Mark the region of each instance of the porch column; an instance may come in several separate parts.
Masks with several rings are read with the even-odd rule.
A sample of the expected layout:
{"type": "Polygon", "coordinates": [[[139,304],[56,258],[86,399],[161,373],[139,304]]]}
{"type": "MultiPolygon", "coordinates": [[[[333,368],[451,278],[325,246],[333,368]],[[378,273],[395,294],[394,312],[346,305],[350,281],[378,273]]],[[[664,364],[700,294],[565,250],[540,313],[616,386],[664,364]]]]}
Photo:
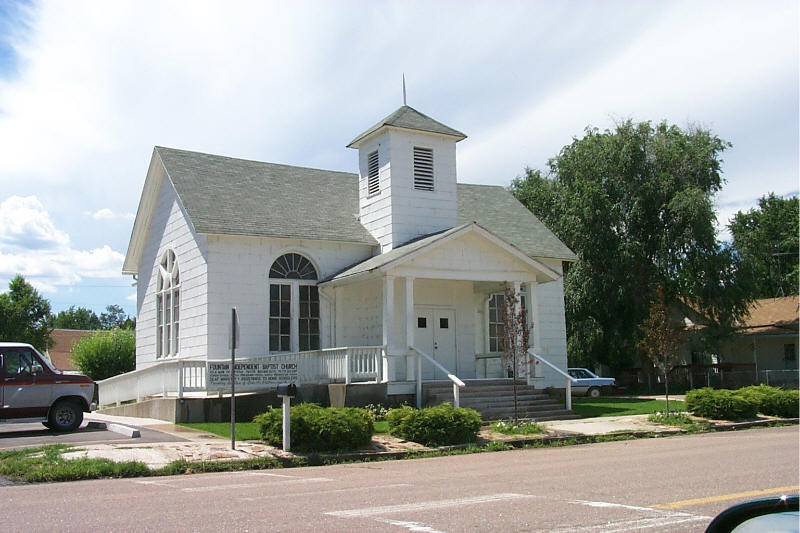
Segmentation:
{"type": "MultiPolygon", "coordinates": [[[[382,343],[386,354],[390,348],[392,331],[394,324],[393,318],[394,302],[394,277],[388,275],[383,278],[382,325],[382,343]]],[[[381,381],[386,382],[389,377],[388,360],[385,356],[381,358],[381,381]]]]}
{"type": "Polygon", "coordinates": [[[405,277],[405,296],[404,300],[405,308],[406,349],[407,356],[406,359],[406,379],[410,381],[416,379],[416,371],[415,358],[409,356],[411,348],[414,344],[414,294],[413,296],[414,281],[414,277],[405,277]]]}
{"type": "MultiPolygon", "coordinates": [[[[521,281],[513,281],[512,283],[515,299],[514,307],[513,311],[514,315],[514,320],[511,322],[516,322],[516,318],[519,316],[521,309],[521,281]]],[[[516,361],[516,367],[513,369],[514,375],[515,382],[519,376],[519,369],[522,361],[518,358],[521,356],[524,357],[524,355],[518,353],[517,356],[512,360],[516,361]]],[[[521,331],[516,340],[516,345],[518,348],[522,343],[521,331]]]]}
{"type": "MultiPolygon", "coordinates": [[[[528,313],[529,327],[531,328],[529,340],[530,346],[536,354],[541,355],[541,331],[539,307],[537,291],[537,282],[534,281],[527,284],[528,300],[528,313]]],[[[536,365],[534,360],[531,365],[532,370],[528,378],[536,377],[536,365]]],[[[529,384],[531,383],[529,378],[529,384]]]]}

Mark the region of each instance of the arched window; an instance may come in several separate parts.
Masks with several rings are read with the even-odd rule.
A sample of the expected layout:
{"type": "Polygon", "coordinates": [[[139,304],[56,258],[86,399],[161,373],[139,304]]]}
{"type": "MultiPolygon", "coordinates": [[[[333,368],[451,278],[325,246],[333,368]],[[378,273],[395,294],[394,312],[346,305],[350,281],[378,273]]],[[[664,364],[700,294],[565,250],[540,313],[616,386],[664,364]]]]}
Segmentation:
{"type": "Polygon", "coordinates": [[[179,348],[179,323],[180,291],[180,276],[175,254],[172,250],[167,250],[164,254],[158,270],[156,293],[156,321],[157,327],[156,356],[159,357],[178,354],[179,348]]]}
{"type": "Polygon", "coordinates": [[[280,352],[317,350],[320,346],[320,316],[319,293],[316,284],[318,277],[315,267],[306,257],[296,253],[287,253],[276,259],[269,271],[269,349],[271,353],[280,352]]]}

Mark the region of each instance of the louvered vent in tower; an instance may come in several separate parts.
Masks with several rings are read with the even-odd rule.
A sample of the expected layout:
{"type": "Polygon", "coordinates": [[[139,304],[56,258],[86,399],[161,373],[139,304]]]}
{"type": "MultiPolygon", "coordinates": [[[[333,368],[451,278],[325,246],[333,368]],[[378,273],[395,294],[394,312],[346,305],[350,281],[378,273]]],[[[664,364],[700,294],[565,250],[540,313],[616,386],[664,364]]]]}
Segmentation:
{"type": "Polygon", "coordinates": [[[376,150],[368,155],[368,178],[367,182],[368,192],[368,196],[376,194],[380,191],[379,178],[379,160],[378,151],[376,150]]]}
{"type": "Polygon", "coordinates": [[[427,148],[413,147],[414,163],[414,189],[420,190],[433,191],[434,187],[433,162],[433,150],[427,148]]]}

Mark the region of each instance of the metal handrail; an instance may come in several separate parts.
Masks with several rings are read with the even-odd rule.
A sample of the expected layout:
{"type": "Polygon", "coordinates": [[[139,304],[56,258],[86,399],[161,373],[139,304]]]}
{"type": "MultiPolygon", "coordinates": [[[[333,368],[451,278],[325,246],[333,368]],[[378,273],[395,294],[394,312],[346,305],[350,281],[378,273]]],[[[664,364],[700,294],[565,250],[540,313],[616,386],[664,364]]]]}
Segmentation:
{"type": "Polygon", "coordinates": [[[429,355],[413,346],[409,348],[418,354],[417,359],[416,384],[417,407],[422,408],[422,357],[426,359],[438,369],[447,375],[447,376],[453,383],[454,407],[460,407],[459,388],[465,387],[465,383],[429,355]]]}
{"type": "Polygon", "coordinates": [[[575,379],[567,373],[542,357],[534,352],[532,349],[528,349],[528,354],[537,360],[545,364],[558,373],[567,378],[566,387],[566,410],[572,410],[571,386],[575,379]]]}

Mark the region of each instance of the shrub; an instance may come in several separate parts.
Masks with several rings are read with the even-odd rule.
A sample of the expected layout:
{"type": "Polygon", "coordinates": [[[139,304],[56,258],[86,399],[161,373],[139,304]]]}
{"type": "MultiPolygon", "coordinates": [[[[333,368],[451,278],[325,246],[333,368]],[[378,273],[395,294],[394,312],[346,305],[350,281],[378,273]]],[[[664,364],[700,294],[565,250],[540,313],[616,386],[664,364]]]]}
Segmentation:
{"type": "Polygon", "coordinates": [[[76,367],[83,373],[95,380],[100,380],[131,371],[135,369],[135,335],[132,330],[116,329],[108,332],[99,332],[95,334],[81,339],[74,344],[72,355],[72,360],[76,367]]]}
{"type": "Polygon", "coordinates": [[[409,407],[403,407],[389,411],[386,417],[389,424],[389,433],[403,439],[420,443],[427,446],[437,446],[466,443],[475,441],[482,422],[479,413],[473,409],[465,408],[455,408],[447,402],[438,406],[416,410],[409,407]]]}
{"type": "Polygon", "coordinates": [[[686,395],[686,404],[687,410],[698,416],[706,418],[728,420],[740,420],[755,417],[758,411],[758,402],[752,398],[740,394],[734,391],[721,389],[702,388],[690,391],[686,395]]]}
{"type": "MultiPolygon", "coordinates": [[[[363,409],[355,408],[325,408],[309,403],[302,403],[291,408],[290,420],[291,442],[292,448],[299,451],[312,452],[350,450],[360,448],[370,443],[373,432],[373,423],[371,415],[363,409]]],[[[253,420],[260,425],[261,438],[273,446],[282,446],[282,410],[270,408],[267,412],[257,415],[253,420]]]]}
{"type": "Polygon", "coordinates": [[[768,416],[791,417],[797,417],[800,406],[800,395],[797,390],[785,390],[775,387],[764,385],[744,387],[738,391],[739,394],[754,399],[758,404],[758,412],[768,416]]]}

